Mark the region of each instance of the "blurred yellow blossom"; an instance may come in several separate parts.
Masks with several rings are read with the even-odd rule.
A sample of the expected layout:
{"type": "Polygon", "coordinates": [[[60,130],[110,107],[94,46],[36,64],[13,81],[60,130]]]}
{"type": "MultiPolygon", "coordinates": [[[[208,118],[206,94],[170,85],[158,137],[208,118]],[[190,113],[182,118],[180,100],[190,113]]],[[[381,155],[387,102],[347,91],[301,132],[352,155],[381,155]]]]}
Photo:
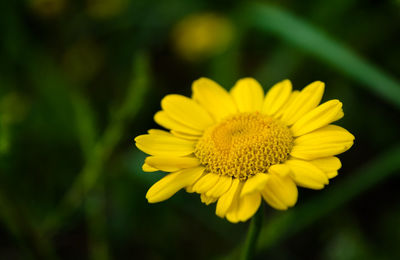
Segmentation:
{"type": "Polygon", "coordinates": [[[211,57],[226,50],[229,45],[232,41],[234,33],[233,25],[228,19],[220,15],[212,13],[204,13],[200,14],[195,14],[186,17],[177,24],[173,30],[172,36],[174,47],[177,52],[181,57],[190,61],[197,61],[211,57]]]}

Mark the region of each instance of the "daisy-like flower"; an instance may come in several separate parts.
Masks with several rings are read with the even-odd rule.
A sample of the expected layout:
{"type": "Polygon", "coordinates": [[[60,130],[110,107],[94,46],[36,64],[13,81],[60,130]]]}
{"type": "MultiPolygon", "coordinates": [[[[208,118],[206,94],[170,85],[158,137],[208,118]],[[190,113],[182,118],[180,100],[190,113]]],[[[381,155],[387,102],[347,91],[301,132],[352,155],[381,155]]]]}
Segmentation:
{"type": "Polygon", "coordinates": [[[274,85],[265,96],[262,86],[252,78],[240,79],[229,92],[210,79],[200,78],[192,84],[193,98],[173,94],[165,96],[161,103],[162,110],[156,113],[154,117],[155,121],[169,131],[151,129],[147,134],[136,137],[136,146],[148,155],[142,169],[147,172],[161,171],[171,172],[154,184],[148,191],[146,197],[150,204],[166,200],[183,188],[188,192],[195,192],[199,194],[202,202],[208,205],[216,201],[216,215],[232,222],[246,221],[253,216],[260,206],[262,198],[272,207],[279,210],[285,210],[295,205],[298,197],[297,186],[318,190],[328,184],[330,179],[336,176],[341,165],[340,160],[334,156],[350,149],[355,137],[343,128],[331,123],[343,117],[342,103],[338,100],[331,100],[319,105],[324,91],[324,83],[319,81],[313,82],[300,91],[292,91],[292,84],[288,79],[274,85]]]}

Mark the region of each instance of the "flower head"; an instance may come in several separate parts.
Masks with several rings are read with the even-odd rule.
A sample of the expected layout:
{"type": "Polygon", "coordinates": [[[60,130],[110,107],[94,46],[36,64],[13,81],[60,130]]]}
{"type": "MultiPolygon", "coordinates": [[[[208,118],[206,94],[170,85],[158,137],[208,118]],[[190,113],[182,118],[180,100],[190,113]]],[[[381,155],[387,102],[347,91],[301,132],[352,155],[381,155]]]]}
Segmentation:
{"type": "Polygon", "coordinates": [[[345,129],[331,123],[343,117],[342,103],[337,100],[331,100],[319,105],[324,91],[324,83],[317,81],[310,84],[300,91],[292,91],[292,85],[288,79],[274,85],[265,95],[262,87],[256,80],[249,78],[240,79],[229,92],[210,79],[201,78],[193,83],[193,97],[189,98],[179,95],[167,95],[161,102],[162,110],[156,113],[154,118],[157,123],[170,131],[149,130],[148,134],[136,137],[136,146],[149,155],[143,166],[143,171],[150,172],[161,170],[170,173],[154,184],[147,193],[146,197],[150,203],[160,202],[169,198],[182,188],[189,192],[200,193],[202,203],[209,204],[217,202],[215,214],[232,222],[245,221],[252,217],[259,207],[263,198],[269,205],[278,210],[285,210],[295,205],[298,195],[297,186],[313,189],[321,189],[334,177],[341,166],[340,160],[334,156],[350,149],[355,137],[345,129]]]}

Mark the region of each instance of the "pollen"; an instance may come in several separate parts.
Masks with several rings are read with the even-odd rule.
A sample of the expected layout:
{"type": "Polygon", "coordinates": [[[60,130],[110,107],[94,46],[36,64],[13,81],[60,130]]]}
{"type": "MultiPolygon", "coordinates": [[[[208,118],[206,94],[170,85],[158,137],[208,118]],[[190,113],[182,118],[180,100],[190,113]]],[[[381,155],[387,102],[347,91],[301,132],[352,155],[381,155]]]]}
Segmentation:
{"type": "Polygon", "coordinates": [[[243,181],[258,173],[267,173],[270,166],[286,161],[293,146],[293,137],[290,130],[282,123],[277,119],[255,112],[253,113],[240,113],[227,118],[218,124],[207,129],[202,137],[198,142],[195,149],[195,155],[205,167],[207,172],[238,178],[243,181]]]}

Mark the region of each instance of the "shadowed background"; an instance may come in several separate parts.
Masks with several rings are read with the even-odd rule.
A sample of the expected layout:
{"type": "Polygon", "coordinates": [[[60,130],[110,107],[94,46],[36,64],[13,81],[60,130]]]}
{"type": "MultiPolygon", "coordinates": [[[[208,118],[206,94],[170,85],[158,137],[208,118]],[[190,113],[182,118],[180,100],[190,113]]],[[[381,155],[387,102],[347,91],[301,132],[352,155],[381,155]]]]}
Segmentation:
{"type": "Polygon", "coordinates": [[[297,206],[284,212],[276,211],[265,205],[263,225],[257,247],[256,259],[400,259],[400,206],[399,202],[400,160],[399,120],[400,98],[400,2],[395,0],[267,1],[90,0],[80,1],[56,0],[22,0],[0,2],[0,259],[236,259],[244,240],[248,223],[232,224],[215,216],[215,207],[202,204],[198,195],[179,192],[169,200],[158,204],[148,204],[145,198],[146,190],[165,173],[143,173],[141,168],[145,155],[134,146],[133,138],[151,128],[160,128],[153,122],[153,114],[159,110],[162,97],[171,92],[190,96],[192,81],[203,76],[210,77],[228,89],[241,77],[254,76],[267,90],[275,83],[289,77],[296,90],[319,79],[327,84],[323,101],[336,98],[343,102],[345,115],[338,123],[356,136],[355,145],[341,157],[343,168],[323,191],[300,189],[297,206]]]}

